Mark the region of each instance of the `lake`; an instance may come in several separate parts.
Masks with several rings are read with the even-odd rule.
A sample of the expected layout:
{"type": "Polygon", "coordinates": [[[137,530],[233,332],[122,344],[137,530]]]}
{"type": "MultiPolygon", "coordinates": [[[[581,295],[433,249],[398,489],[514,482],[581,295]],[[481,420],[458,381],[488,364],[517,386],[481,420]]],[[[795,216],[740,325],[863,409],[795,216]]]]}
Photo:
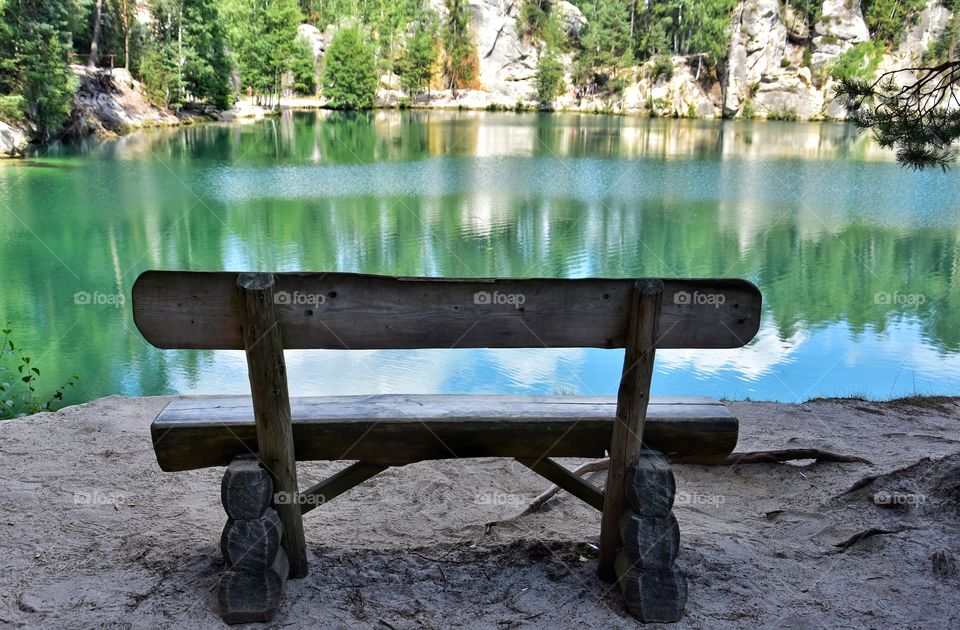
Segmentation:
{"type": "MultiPolygon", "coordinates": [[[[852,126],[837,124],[653,120],[600,116],[470,112],[383,111],[356,115],[303,111],[261,121],[145,131],[113,141],[40,149],[24,161],[0,164],[0,234],[3,277],[0,313],[48,386],[79,374],[70,402],[110,395],[245,393],[248,386],[242,352],[160,351],[147,345],[133,325],[129,296],[134,279],[145,269],[328,271],[455,277],[513,276],[518,277],[743,277],[757,284],[765,297],[760,333],[748,347],[732,350],[658,352],[653,392],[786,401],[849,395],[884,398],[915,394],[960,394],[960,182],[955,171],[907,171],[852,126]]],[[[615,394],[623,351],[543,348],[526,350],[289,351],[287,357],[293,394],[501,392],[615,394]]]]}

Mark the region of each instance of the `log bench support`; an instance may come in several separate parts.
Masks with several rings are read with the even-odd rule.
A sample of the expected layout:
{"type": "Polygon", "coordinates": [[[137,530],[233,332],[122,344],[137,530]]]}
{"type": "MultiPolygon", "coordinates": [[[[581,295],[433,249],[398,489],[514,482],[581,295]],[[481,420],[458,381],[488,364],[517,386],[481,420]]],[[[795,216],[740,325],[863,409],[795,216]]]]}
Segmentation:
{"type": "Polygon", "coordinates": [[[283,545],[284,530],[279,513],[272,505],[274,485],[272,479],[257,457],[252,455],[237,457],[228,467],[222,480],[221,497],[228,519],[221,536],[220,544],[226,568],[219,582],[218,594],[221,616],[226,623],[270,622],[279,609],[285,584],[290,572],[288,554],[283,545]]]}

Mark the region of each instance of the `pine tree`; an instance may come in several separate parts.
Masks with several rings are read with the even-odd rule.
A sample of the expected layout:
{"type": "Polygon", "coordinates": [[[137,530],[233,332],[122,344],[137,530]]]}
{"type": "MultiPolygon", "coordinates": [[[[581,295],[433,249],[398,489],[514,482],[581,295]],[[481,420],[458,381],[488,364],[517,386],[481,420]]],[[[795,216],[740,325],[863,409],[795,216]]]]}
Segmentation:
{"type": "Polygon", "coordinates": [[[449,86],[455,96],[457,88],[466,85],[475,77],[475,69],[472,60],[474,50],[469,31],[469,13],[466,0],[445,0],[447,15],[444,25],[442,36],[443,44],[446,60],[444,71],[449,86]]]}
{"type": "Polygon", "coordinates": [[[367,37],[362,36],[358,27],[349,26],[338,30],[326,52],[322,80],[323,93],[329,100],[331,107],[339,109],[370,109],[375,103],[375,94],[379,79],[377,72],[374,50],[367,37]]]}
{"type": "Polygon", "coordinates": [[[36,126],[38,138],[47,142],[59,131],[70,116],[72,96],[76,83],[66,64],[66,57],[72,46],[68,7],[62,0],[6,0],[0,15],[0,94],[23,96],[25,116],[36,126]]]}
{"type": "Polygon", "coordinates": [[[398,60],[396,70],[400,77],[402,87],[407,90],[411,96],[429,87],[433,74],[433,68],[437,58],[436,40],[437,30],[437,24],[436,15],[432,12],[423,12],[418,18],[413,32],[405,49],[398,60]]]}

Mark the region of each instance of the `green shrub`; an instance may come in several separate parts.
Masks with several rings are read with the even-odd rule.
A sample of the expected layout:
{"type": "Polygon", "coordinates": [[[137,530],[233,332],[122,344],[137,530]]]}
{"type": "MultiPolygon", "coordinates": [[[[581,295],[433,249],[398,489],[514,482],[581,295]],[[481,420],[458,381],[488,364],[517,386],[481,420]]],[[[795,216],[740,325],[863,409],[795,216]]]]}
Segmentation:
{"type": "Polygon", "coordinates": [[[669,56],[659,55],[653,58],[653,64],[651,70],[651,79],[655,84],[661,81],[668,81],[673,77],[674,71],[673,61],[669,56]]]}
{"type": "Polygon", "coordinates": [[[330,101],[330,106],[337,109],[371,109],[375,103],[375,95],[379,80],[377,72],[374,49],[368,38],[361,35],[359,29],[351,26],[338,30],[325,55],[322,81],[323,93],[330,101]]]}
{"type": "Polygon", "coordinates": [[[80,378],[75,375],[48,394],[38,394],[41,371],[24,352],[16,346],[11,338],[12,331],[9,322],[0,331],[0,407],[0,419],[16,417],[54,409],[63,399],[65,388],[74,386],[80,378]]]}
{"type": "Polygon", "coordinates": [[[541,108],[548,107],[563,91],[564,86],[563,67],[556,50],[548,46],[542,53],[538,62],[535,81],[537,89],[538,101],[541,108]]]}
{"type": "Polygon", "coordinates": [[[840,56],[830,70],[830,76],[838,80],[867,80],[872,79],[882,58],[883,51],[880,45],[872,41],[867,41],[855,45],[840,56]]]}
{"type": "Polygon", "coordinates": [[[291,60],[291,69],[294,81],[293,90],[301,94],[312,95],[316,94],[316,61],[311,47],[307,41],[298,37],[295,48],[295,54],[291,60]]]}
{"type": "Polygon", "coordinates": [[[7,122],[23,122],[26,118],[24,110],[24,98],[20,95],[0,95],[0,120],[7,122]]]}
{"type": "Polygon", "coordinates": [[[788,108],[778,111],[768,112],[766,118],[769,121],[793,121],[797,120],[797,115],[795,110],[788,108]]]}
{"type": "Polygon", "coordinates": [[[926,4],[927,0],[863,0],[863,12],[865,20],[874,39],[890,47],[896,46],[902,41],[909,27],[916,23],[922,10],[926,4]]]}

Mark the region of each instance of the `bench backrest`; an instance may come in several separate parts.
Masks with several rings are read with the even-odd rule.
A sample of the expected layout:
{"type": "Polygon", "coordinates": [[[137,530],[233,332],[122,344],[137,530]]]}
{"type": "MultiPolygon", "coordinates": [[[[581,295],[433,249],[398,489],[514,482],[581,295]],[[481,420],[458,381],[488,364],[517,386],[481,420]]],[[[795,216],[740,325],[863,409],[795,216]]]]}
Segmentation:
{"type": "MultiPolygon", "coordinates": [[[[469,279],[403,278],[345,273],[276,273],[275,300],[284,349],[366,349],[577,347],[624,348],[626,343],[634,279],[469,279]]],[[[135,323],[145,338],[156,347],[187,349],[244,349],[236,272],[147,271],[140,275],[132,290],[135,323]]],[[[656,348],[735,348],[750,342],[759,328],[762,295],[752,283],[737,279],[665,279],[657,332],[656,348]]]]}

